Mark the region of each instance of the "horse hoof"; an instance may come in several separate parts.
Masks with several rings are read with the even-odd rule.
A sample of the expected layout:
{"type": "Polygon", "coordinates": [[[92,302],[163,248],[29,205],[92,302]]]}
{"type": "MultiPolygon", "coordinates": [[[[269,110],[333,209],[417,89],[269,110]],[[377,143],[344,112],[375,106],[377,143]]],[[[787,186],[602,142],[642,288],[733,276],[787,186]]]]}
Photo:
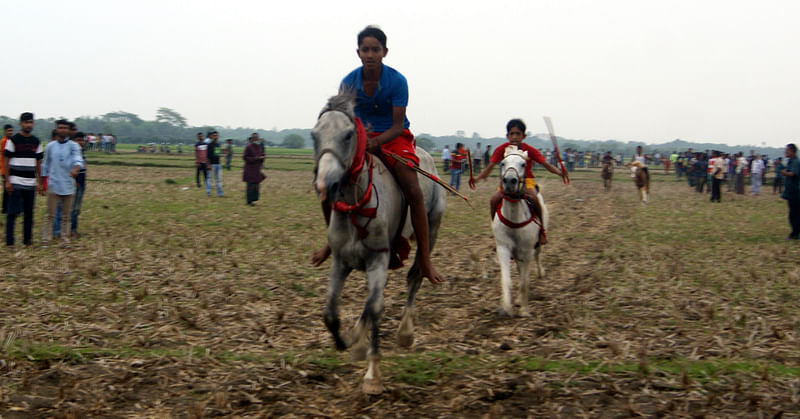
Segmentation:
{"type": "Polygon", "coordinates": [[[412,345],[414,341],[414,337],[413,333],[403,333],[398,335],[398,339],[397,343],[399,347],[404,348],[410,348],[412,345]]]}
{"type": "Polygon", "coordinates": [[[502,318],[509,318],[513,317],[513,309],[509,308],[498,307],[497,312],[498,316],[502,318]]]}
{"type": "Polygon", "coordinates": [[[531,316],[531,315],[528,309],[520,309],[518,316],[521,317],[526,318],[531,316]]]}
{"type": "Polygon", "coordinates": [[[362,392],[366,394],[372,395],[376,395],[381,394],[384,390],[380,379],[372,378],[365,378],[362,387],[362,392]]]}
{"type": "Polygon", "coordinates": [[[366,358],[368,347],[366,344],[359,344],[354,346],[352,350],[352,360],[357,362],[364,361],[366,358]]]}

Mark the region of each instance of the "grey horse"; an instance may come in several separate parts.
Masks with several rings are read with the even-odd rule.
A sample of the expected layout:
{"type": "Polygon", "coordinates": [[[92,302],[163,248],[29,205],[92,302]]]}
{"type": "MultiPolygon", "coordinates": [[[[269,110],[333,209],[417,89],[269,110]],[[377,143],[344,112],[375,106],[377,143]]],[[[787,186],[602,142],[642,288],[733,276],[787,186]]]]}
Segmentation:
{"type": "MultiPolygon", "coordinates": [[[[408,239],[413,232],[402,192],[391,174],[382,161],[367,154],[360,170],[351,170],[357,153],[358,135],[354,112],[354,96],[345,92],[329,99],[311,133],[314,143],[315,173],[314,186],[323,205],[334,205],[328,228],[328,241],[332,256],[324,321],[332,335],[337,349],[343,350],[355,344],[354,355],[357,359],[366,356],[369,362],[362,389],[366,394],[379,394],[383,389],[379,367],[379,323],[384,307],[384,292],[390,260],[390,248],[399,234],[408,239]],[[353,269],[367,272],[368,297],[361,315],[349,336],[341,335],[337,304],[346,278],[353,269]]],[[[445,192],[427,178],[419,177],[428,218],[430,248],[432,251],[446,204],[445,192]]],[[[398,332],[398,345],[408,348],[413,342],[413,316],[415,296],[422,282],[422,276],[415,260],[407,275],[408,297],[398,332]]],[[[432,174],[437,174],[432,156],[418,147],[416,153],[420,160],[420,167],[432,174]]]]}

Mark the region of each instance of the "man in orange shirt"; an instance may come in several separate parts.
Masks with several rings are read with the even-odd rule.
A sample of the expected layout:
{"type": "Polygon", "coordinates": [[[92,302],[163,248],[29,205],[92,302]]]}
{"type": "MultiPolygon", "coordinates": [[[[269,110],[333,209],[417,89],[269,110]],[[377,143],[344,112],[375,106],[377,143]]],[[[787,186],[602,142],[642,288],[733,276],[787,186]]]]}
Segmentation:
{"type": "MultiPolygon", "coordinates": [[[[3,135],[0,141],[0,152],[1,154],[3,149],[4,151],[7,140],[13,135],[13,127],[7,123],[3,128],[3,135]]],[[[3,187],[2,204],[2,214],[6,214],[7,208],[8,193],[3,187]]],[[[0,176],[2,179],[3,185],[5,185],[4,166],[4,159],[0,157],[0,176]]]]}

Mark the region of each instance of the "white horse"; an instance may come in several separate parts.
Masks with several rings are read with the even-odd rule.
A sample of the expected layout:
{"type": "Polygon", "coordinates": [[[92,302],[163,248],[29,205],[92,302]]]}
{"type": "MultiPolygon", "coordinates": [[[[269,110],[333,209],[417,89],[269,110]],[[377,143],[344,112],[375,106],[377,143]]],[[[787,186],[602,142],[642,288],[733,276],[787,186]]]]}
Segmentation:
{"type": "MultiPolygon", "coordinates": [[[[362,358],[368,342],[368,367],[362,388],[366,394],[379,394],[383,389],[379,367],[379,321],[384,308],[384,292],[391,255],[400,236],[408,240],[413,231],[402,192],[390,172],[379,159],[364,152],[366,134],[354,114],[354,97],[347,93],[341,93],[329,100],[311,133],[314,144],[315,166],[315,188],[323,204],[332,208],[328,230],[328,243],[331,248],[332,257],[324,322],[332,335],[337,349],[343,350],[355,344],[354,358],[362,358]],[[341,336],[337,305],[346,278],[353,269],[367,272],[368,297],[363,311],[350,336],[341,336]]],[[[429,247],[432,251],[446,204],[446,197],[443,191],[429,179],[420,177],[419,182],[423,193],[429,228],[429,247]]],[[[408,297],[398,332],[398,345],[408,348],[413,342],[413,323],[414,299],[423,279],[416,260],[407,274],[408,297]]],[[[436,175],[434,159],[420,147],[415,151],[420,161],[420,167],[436,175]]]]}
{"type": "Polygon", "coordinates": [[[514,315],[511,300],[511,258],[516,261],[520,277],[520,316],[529,316],[528,298],[529,288],[529,265],[532,260],[536,261],[539,280],[544,279],[544,270],[540,262],[541,247],[538,242],[541,228],[547,229],[549,215],[541,193],[536,193],[542,210],[541,219],[537,217],[529,203],[525,200],[523,195],[525,184],[524,180],[527,153],[511,146],[506,149],[505,156],[500,166],[503,196],[492,224],[492,228],[496,242],[497,255],[501,270],[501,284],[502,292],[500,314],[509,316],[514,315]]]}

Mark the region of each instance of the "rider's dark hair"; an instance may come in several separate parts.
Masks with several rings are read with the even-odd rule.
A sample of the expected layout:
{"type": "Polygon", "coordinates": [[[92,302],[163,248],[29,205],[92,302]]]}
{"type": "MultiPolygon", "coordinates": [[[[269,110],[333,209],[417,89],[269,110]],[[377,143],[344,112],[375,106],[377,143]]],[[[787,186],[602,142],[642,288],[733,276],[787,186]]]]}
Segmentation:
{"type": "Polygon", "coordinates": [[[366,27],[358,33],[357,37],[357,41],[359,48],[366,37],[373,37],[378,40],[381,45],[385,50],[387,47],[387,38],[385,33],[379,28],[371,25],[366,27]]]}
{"type": "Polygon", "coordinates": [[[797,146],[793,143],[791,143],[787,145],[788,148],[792,150],[793,153],[796,153],[797,151],[797,146]]]}
{"type": "Polygon", "coordinates": [[[506,127],[507,133],[510,132],[511,129],[515,127],[519,129],[520,129],[523,134],[526,132],[526,124],[520,119],[517,118],[513,119],[508,122],[506,127]]]}

